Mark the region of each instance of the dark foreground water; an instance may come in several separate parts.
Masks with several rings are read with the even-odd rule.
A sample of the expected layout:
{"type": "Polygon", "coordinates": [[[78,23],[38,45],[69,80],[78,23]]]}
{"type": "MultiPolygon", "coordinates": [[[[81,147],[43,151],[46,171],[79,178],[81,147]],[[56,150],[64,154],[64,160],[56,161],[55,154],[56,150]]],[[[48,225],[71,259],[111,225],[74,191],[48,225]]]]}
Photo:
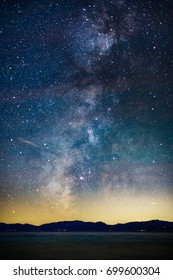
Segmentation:
{"type": "Polygon", "coordinates": [[[64,232],[66,233],[0,233],[0,243],[1,259],[60,259],[64,260],[79,259],[103,259],[107,260],[116,259],[173,259],[173,255],[172,251],[173,245],[173,233],[70,233],[64,232]]]}

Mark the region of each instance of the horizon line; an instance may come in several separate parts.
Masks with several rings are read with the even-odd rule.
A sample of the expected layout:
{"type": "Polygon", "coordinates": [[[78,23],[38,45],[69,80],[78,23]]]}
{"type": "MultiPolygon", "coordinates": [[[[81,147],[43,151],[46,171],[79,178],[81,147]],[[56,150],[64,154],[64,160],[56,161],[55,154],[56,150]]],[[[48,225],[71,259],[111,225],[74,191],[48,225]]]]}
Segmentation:
{"type": "Polygon", "coordinates": [[[92,222],[94,221],[90,221],[74,220],[64,220],[52,222],[47,222],[37,225],[29,223],[22,223],[18,222],[14,223],[10,223],[2,222],[0,220],[0,224],[13,225],[17,224],[24,225],[30,225],[38,227],[44,225],[52,224],[56,223],[75,222],[92,223],[97,224],[95,223],[100,223],[104,224],[108,226],[112,226],[120,224],[126,224],[139,222],[140,223],[145,222],[158,221],[165,222],[169,222],[173,223],[173,221],[165,220],[156,219],[153,219],[149,220],[140,220],[142,221],[137,220],[121,223],[120,222],[113,224],[108,224],[104,222],[100,221],[92,222]]]}

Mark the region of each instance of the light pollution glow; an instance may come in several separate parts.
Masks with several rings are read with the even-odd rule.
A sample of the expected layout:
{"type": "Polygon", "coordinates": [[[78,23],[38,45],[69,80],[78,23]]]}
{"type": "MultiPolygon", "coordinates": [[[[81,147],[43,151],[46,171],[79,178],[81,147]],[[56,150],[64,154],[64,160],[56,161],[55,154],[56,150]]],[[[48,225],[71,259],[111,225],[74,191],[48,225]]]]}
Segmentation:
{"type": "Polygon", "coordinates": [[[0,221],[8,223],[28,223],[36,225],[53,222],[68,220],[75,220],[90,221],[94,222],[101,221],[109,224],[124,223],[132,221],[142,221],[156,219],[171,221],[173,220],[172,203],[173,198],[172,195],[163,197],[163,193],[150,193],[146,194],[142,193],[135,194],[131,192],[127,196],[127,193],[120,193],[115,196],[111,192],[102,190],[104,191],[89,195],[89,194],[84,197],[75,198],[73,202],[63,209],[62,207],[52,201],[40,198],[37,202],[33,203],[29,200],[24,203],[19,201],[15,202],[15,208],[12,203],[7,209],[5,200],[1,202],[1,208],[0,221]]]}

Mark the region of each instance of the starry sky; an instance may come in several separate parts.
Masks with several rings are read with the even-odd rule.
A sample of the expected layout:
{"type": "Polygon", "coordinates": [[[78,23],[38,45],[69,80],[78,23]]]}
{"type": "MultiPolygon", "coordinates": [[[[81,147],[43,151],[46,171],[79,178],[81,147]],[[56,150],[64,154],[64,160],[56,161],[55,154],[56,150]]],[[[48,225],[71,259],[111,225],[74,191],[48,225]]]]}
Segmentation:
{"type": "Polygon", "coordinates": [[[151,1],[99,0],[29,0],[2,0],[0,4],[0,123],[0,222],[15,223],[17,222],[37,224],[66,220],[101,221],[111,224],[139,220],[160,219],[173,221],[173,79],[173,55],[172,51],[173,41],[173,2],[166,0],[151,1]]]}

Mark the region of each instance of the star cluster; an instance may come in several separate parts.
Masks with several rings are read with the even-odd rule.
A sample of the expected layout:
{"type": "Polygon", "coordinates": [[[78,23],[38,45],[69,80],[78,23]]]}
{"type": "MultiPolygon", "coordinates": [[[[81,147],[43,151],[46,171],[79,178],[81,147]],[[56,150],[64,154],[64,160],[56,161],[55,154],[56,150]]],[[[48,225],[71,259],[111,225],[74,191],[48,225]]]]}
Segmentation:
{"type": "Polygon", "coordinates": [[[173,102],[172,85],[173,58],[172,51],[172,16],[173,6],[171,1],[127,1],[123,0],[63,1],[19,1],[2,0],[0,14],[1,59],[0,66],[1,123],[0,144],[1,159],[0,163],[1,177],[0,194],[1,210],[0,221],[11,222],[28,222],[37,224],[66,219],[78,219],[94,221],[100,220],[111,223],[154,218],[171,220],[173,196],[172,182],[173,138],[172,106],[173,102]]]}

